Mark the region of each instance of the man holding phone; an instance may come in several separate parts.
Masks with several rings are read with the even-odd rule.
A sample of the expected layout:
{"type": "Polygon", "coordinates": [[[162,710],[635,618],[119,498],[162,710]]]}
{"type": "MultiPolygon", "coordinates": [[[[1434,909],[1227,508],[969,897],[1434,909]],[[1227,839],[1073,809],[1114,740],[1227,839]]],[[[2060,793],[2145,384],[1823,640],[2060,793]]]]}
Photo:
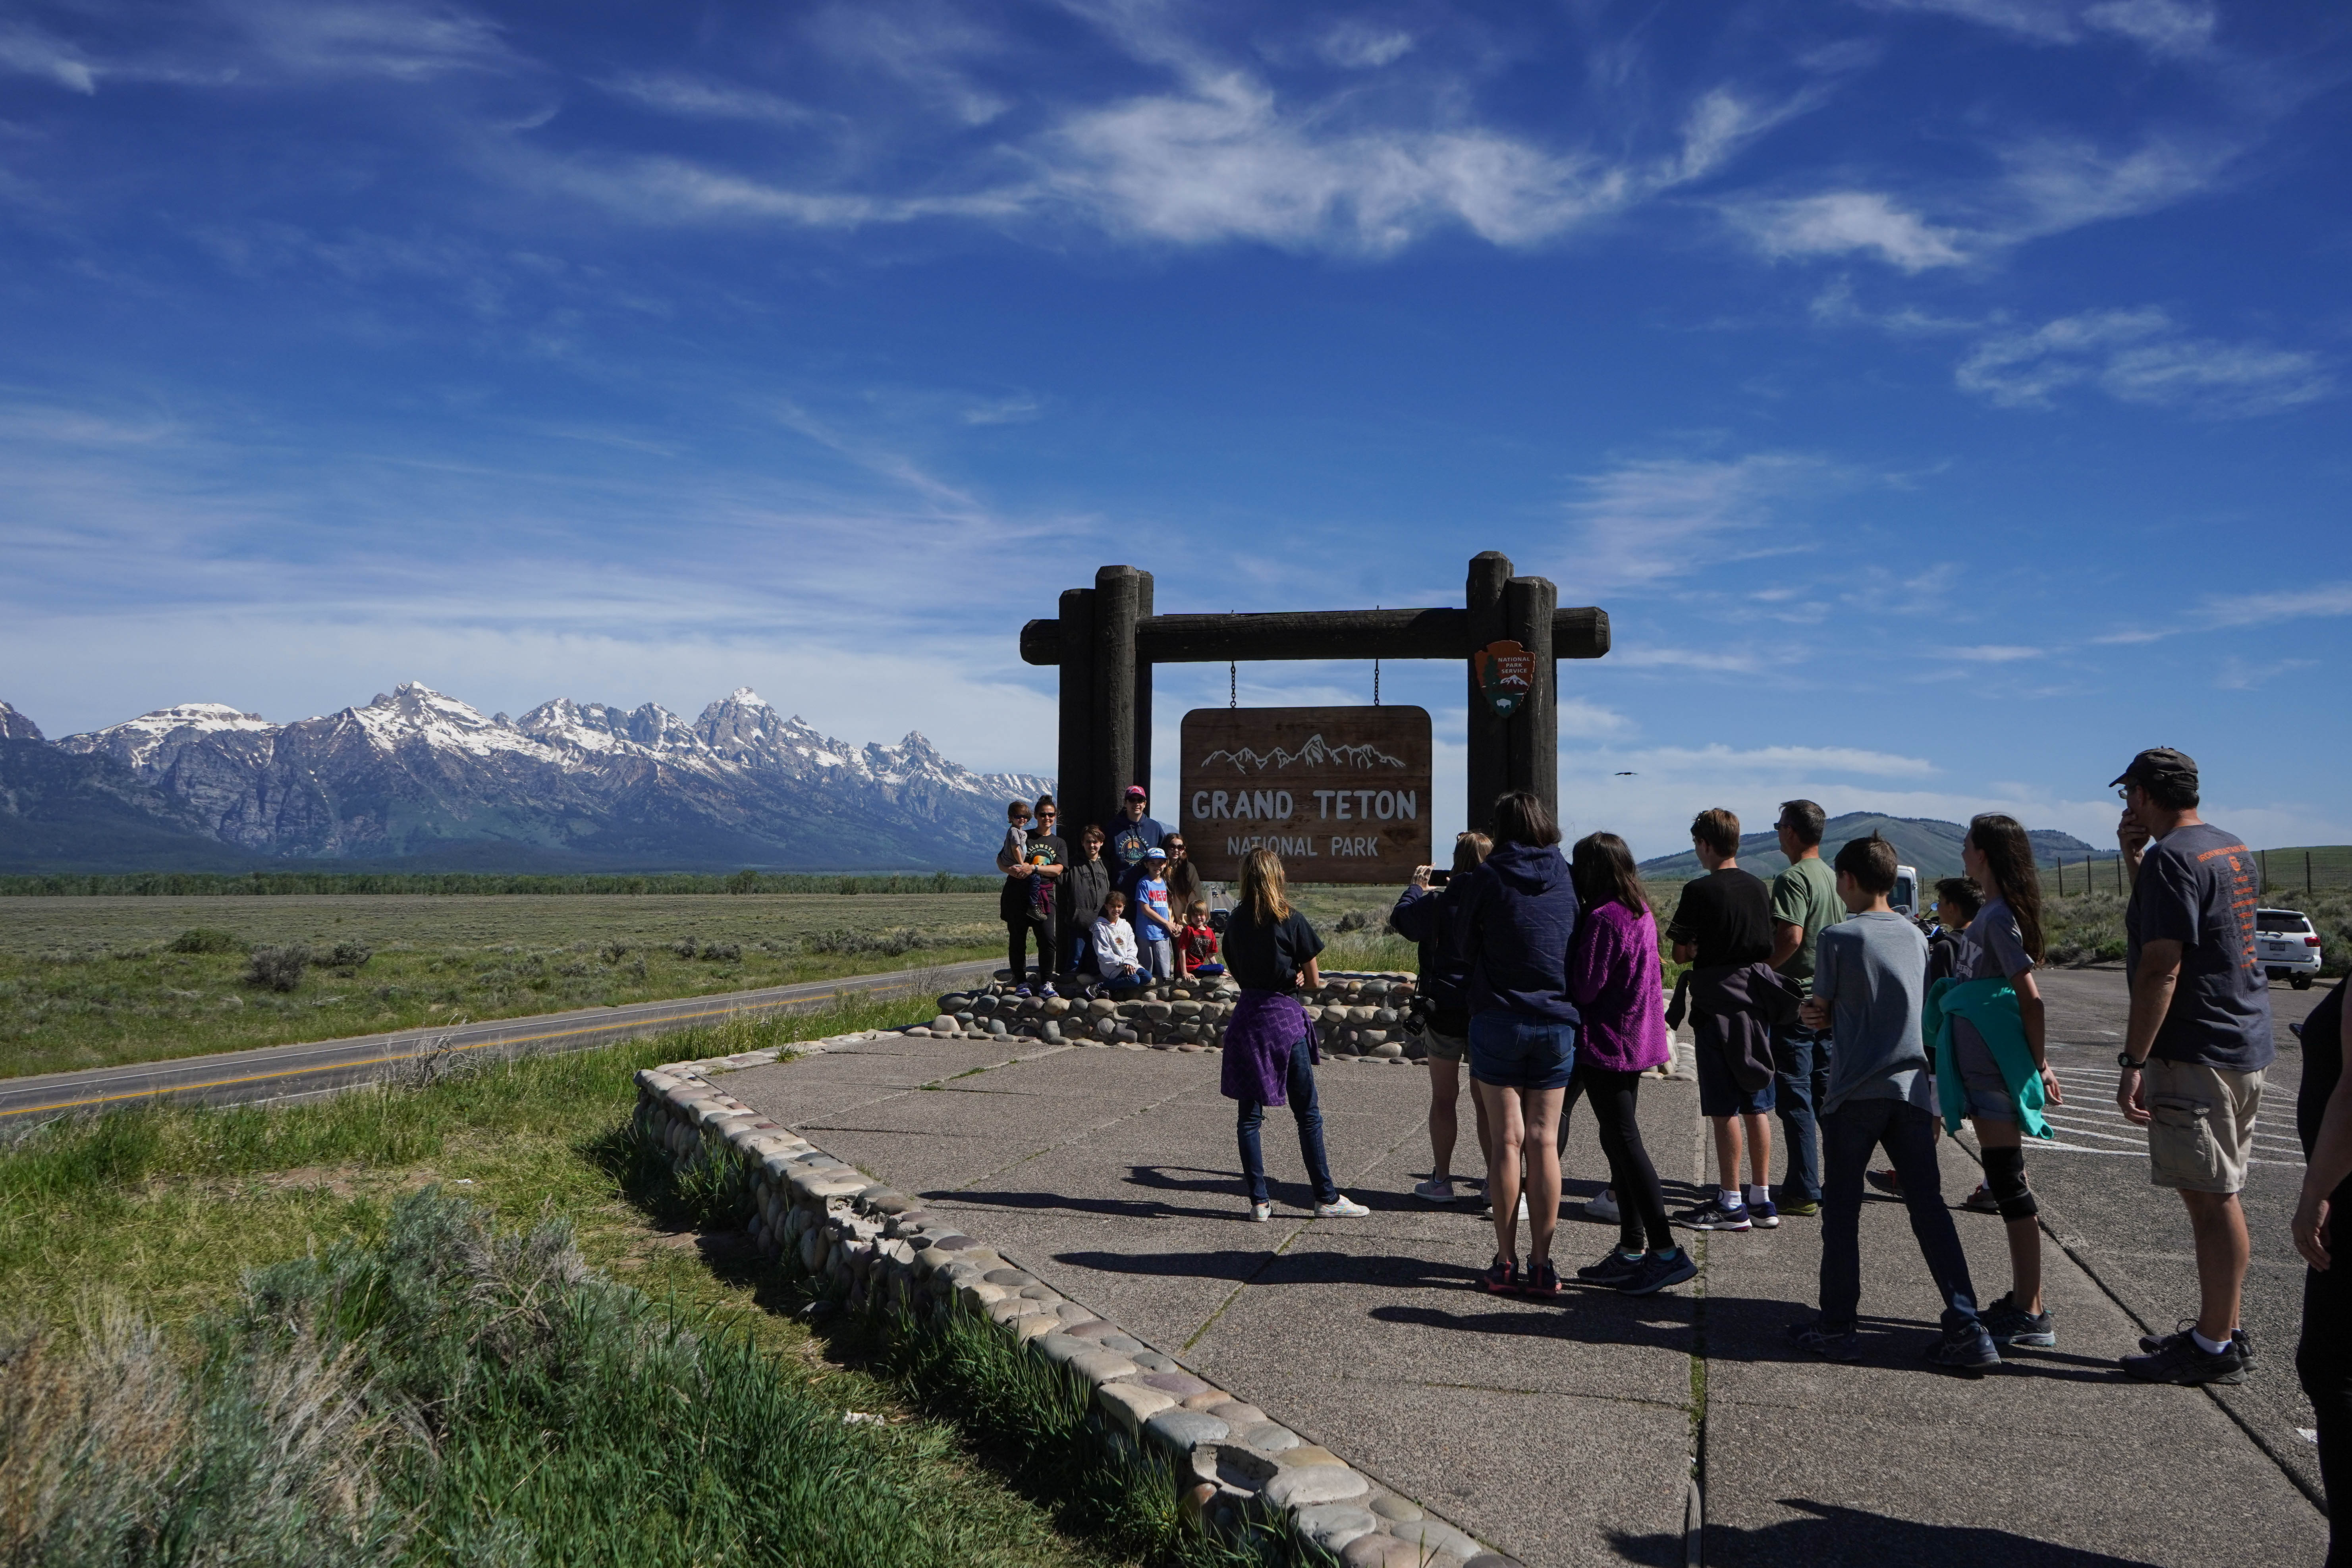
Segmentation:
{"type": "MultiPolygon", "coordinates": [[[[1457,837],[1451,870],[1419,866],[1388,920],[1391,930],[1420,945],[1419,986],[1414,1004],[1415,1021],[1427,1053],[1431,1096],[1428,1121],[1433,1162],[1430,1178],[1412,1188],[1416,1196],[1439,1205],[1456,1201],[1449,1165],[1457,1139],[1461,1064],[1466,1056],[1468,1026],[1468,963],[1463,952],[1457,925],[1458,901],[1451,873],[1469,870],[1485,859],[1492,842],[1484,833],[1465,832],[1457,837]]],[[[1483,1171],[1490,1140],[1486,1110],[1474,1093],[1473,1102],[1483,1171]]]]}

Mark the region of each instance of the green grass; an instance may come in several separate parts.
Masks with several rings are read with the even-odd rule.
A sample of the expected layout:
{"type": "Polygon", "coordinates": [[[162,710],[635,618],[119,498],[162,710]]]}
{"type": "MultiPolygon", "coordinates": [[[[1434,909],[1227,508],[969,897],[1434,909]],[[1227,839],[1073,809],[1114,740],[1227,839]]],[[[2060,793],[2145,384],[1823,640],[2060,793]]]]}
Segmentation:
{"type": "Polygon", "coordinates": [[[664,999],[988,957],[1003,951],[993,894],[574,897],[295,896],[247,899],[144,897],[0,900],[0,1077],[53,1071],[630,1002],[664,999]],[[299,945],[317,959],[293,990],[247,984],[247,947],[299,945]],[[211,943],[180,941],[192,931],[222,933],[211,943]]]}

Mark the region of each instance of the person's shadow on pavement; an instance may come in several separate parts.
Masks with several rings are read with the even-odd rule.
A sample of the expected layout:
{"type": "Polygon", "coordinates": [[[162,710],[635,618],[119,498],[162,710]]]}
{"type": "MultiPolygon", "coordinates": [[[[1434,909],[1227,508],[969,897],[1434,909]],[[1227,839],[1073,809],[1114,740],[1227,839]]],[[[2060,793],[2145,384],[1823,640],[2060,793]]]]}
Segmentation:
{"type": "MultiPolygon", "coordinates": [[[[2148,1568],[2146,1562],[2036,1540],[2000,1529],[1922,1523],[1801,1499],[1782,1499],[1780,1504],[1812,1515],[1752,1530],[1709,1524],[1704,1528],[1701,1559],[1712,1568],[1818,1568],[1824,1564],[1898,1563],[1963,1563],[1969,1568],[2148,1568]]],[[[1607,1539],[1612,1550],[1633,1563],[1662,1563],[1685,1562],[1683,1535],[1637,1535],[1611,1531],[1607,1539]]]]}

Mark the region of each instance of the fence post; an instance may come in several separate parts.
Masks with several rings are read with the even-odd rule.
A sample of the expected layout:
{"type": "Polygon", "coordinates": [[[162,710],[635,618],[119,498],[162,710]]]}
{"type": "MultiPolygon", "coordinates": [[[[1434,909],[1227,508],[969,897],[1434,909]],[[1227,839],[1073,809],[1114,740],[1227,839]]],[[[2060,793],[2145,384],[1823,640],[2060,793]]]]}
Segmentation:
{"type": "Polygon", "coordinates": [[[2314,896],[2312,858],[2310,850],[2306,849],[2305,854],[2306,879],[2306,902],[2310,901],[2314,896]]]}

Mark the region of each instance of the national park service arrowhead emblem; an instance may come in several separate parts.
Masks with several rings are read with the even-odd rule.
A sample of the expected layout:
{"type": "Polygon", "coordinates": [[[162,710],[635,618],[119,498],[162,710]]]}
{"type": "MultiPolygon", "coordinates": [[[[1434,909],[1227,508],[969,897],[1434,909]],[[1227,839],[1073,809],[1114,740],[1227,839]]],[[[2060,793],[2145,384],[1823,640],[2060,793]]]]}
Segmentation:
{"type": "Polygon", "coordinates": [[[1527,703],[1534,690],[1535,656],[1517,641],[1504,640],[1494,642],[1473,655],[1473,668],[1480,690],[1499,718],[1509,719],[1527,703]]]}

